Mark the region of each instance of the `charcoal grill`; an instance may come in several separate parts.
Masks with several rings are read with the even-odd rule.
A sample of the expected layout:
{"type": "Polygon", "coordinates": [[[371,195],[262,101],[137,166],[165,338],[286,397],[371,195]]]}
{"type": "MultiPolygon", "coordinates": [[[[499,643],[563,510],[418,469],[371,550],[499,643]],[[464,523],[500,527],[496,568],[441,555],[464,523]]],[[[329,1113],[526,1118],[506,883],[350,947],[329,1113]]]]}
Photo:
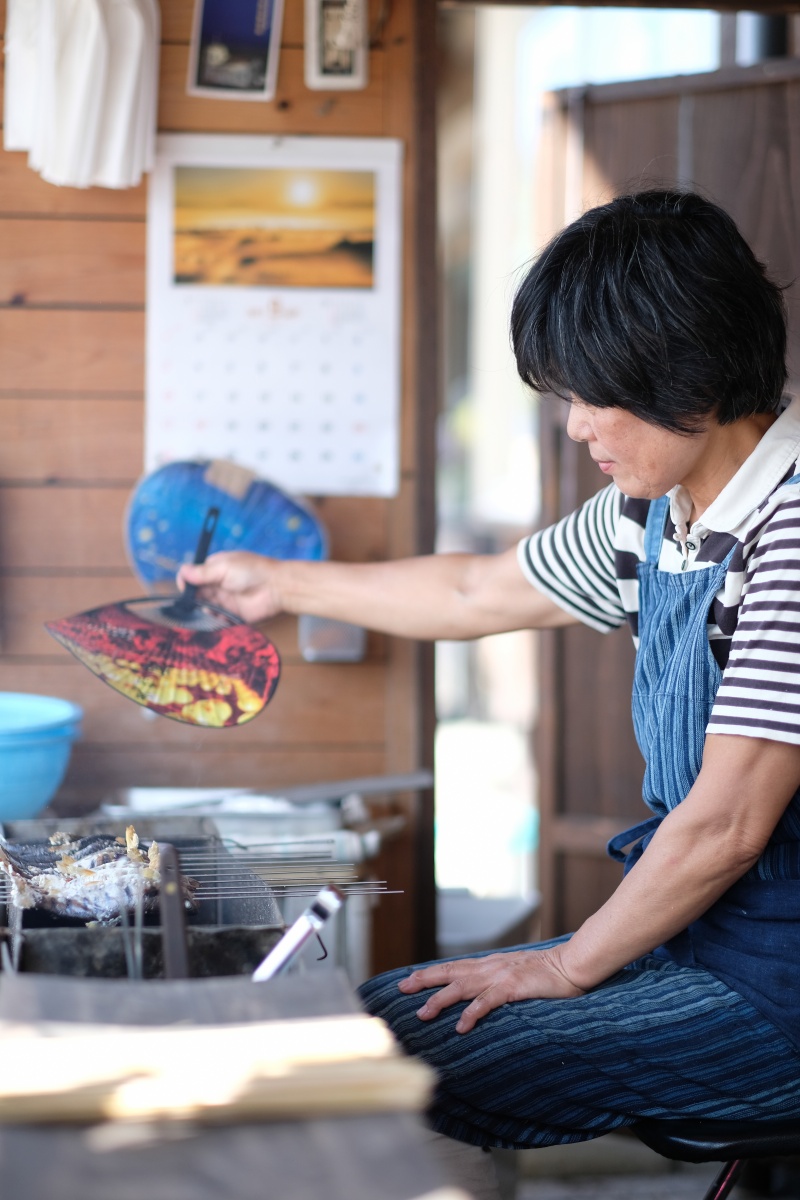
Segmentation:
{"type": "MultiPolygon", "coordinates": [[[[224,841],[211,818],[202,817],[136,818],[136,830],[143,841],[169,842],[178,852],[182,871],[198,880],[196,911],[185,914],[188,975],[198,977],[250,974],[279,939],[287,926],[280,907],[296,897],[314,895],[324,883],[334,883],[348,895],[387,890],[381,882],[359,880],[355,865],[333,861],[330,841],[324,838],[241,849],[224,841]]],[[[15,906],[9,883],[0,879],[0,964],[4,970],[97,977],[162,978],[165,973],[162,926],[160,913],[130,916],[118,927],[88,927],[84,921],[15,906]]],[[[9,842],[45,841],[59,829],[76,838],[100,833],[120,835],[120,821],[98,818],[8,822],[0,831],[9,842]]]]}

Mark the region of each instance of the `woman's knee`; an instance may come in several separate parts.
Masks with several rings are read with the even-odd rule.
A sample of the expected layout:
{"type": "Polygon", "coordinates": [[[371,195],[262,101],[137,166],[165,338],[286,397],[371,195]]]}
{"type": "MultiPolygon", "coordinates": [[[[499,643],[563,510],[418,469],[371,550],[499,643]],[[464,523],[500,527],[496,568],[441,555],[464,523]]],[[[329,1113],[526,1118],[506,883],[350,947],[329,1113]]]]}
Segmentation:
{"type": "Polygon", "coordinates": [[[383,1016],[385,1010],[394,1004],[404,994],[398,990],[398,982],[410,973],[410,968],[396,969],[374,976],[362,983],[358,989],[358,994],[364,1007],[373,1015],[383,1016]]]}
{"type": "Polygon", "coordinates": [[[429,1024],[422,1021],[416,1016],[422,1000],[418,994],[408,994],[399,990],[398,983],[410,973],[411,967],[384,973],[366,981],[359,989],[361,1002],[368,1013],[385,1021],[407,1053],[426,1055],[425,1044],[431,1033],[429,1024]]]}

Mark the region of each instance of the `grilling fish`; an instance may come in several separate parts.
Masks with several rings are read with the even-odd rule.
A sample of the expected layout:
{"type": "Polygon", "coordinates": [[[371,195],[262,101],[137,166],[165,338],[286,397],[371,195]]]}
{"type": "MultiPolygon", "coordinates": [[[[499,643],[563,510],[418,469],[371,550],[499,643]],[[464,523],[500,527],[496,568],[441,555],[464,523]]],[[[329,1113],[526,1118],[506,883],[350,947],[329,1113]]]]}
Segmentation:
{"type": "MultiPolygon", "coordinates": [[[[98,835],[71,840],[70,835],[62,832],[54,833],[47,842],[15,843],[0,840],[0,869],[11,881],[13,903],[20,908],[42,909],[64,917],[75,917],[110,925],[118,923],[124,912],[134,911],[141,901],[145,913],[157,909],[160,885],[159,850],[156,841],[141,849],[134,825],[128,825],[125,838],[98,835]]],[[[197,881],[182,874],[181,884],[185,906],[194,910],[197,881]]]]}

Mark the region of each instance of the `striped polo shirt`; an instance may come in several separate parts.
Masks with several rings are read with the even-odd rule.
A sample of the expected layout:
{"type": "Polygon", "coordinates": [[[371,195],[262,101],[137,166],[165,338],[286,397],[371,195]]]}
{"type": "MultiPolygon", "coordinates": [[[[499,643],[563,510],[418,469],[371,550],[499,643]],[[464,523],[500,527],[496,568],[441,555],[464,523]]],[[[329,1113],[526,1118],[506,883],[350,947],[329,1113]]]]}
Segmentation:
{"type": "MultiPolygon", "coordinates": [[[[687,528],[690,500],[681,485],[672,490],[658,568],[664,571],[701,570],[723,561],[734,550],[722,585],[709,611],[708,636],[713,653],[723,672],[708,726],[709,733],[741,734],[800,744],[800,482],[787,482],[800,472],[800,397],[789,403],[733,478],[697,522],[687,528]]],[[[636,643],[638,635],[639,588],[636,567],[645,560],[644,533],[650,501],[626,497],[612,483],[559,523],[522,540],[517,551],[521,568],[530,582],[577,619],[603,633],[628,622],[636,643]]]]}

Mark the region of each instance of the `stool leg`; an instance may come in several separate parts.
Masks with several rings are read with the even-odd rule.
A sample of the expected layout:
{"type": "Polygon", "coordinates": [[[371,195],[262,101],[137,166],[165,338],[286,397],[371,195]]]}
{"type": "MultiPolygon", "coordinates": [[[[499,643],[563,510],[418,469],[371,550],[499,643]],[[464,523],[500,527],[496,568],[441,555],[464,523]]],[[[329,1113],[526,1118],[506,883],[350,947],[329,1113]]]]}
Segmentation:
{"type": "Polygon", "coordinates": [[[742,1172],[744,1165],[744,1160],[733,1160],[724,1164],[702,1200],[724,1200],[729,1195],[742,1172]]]}

